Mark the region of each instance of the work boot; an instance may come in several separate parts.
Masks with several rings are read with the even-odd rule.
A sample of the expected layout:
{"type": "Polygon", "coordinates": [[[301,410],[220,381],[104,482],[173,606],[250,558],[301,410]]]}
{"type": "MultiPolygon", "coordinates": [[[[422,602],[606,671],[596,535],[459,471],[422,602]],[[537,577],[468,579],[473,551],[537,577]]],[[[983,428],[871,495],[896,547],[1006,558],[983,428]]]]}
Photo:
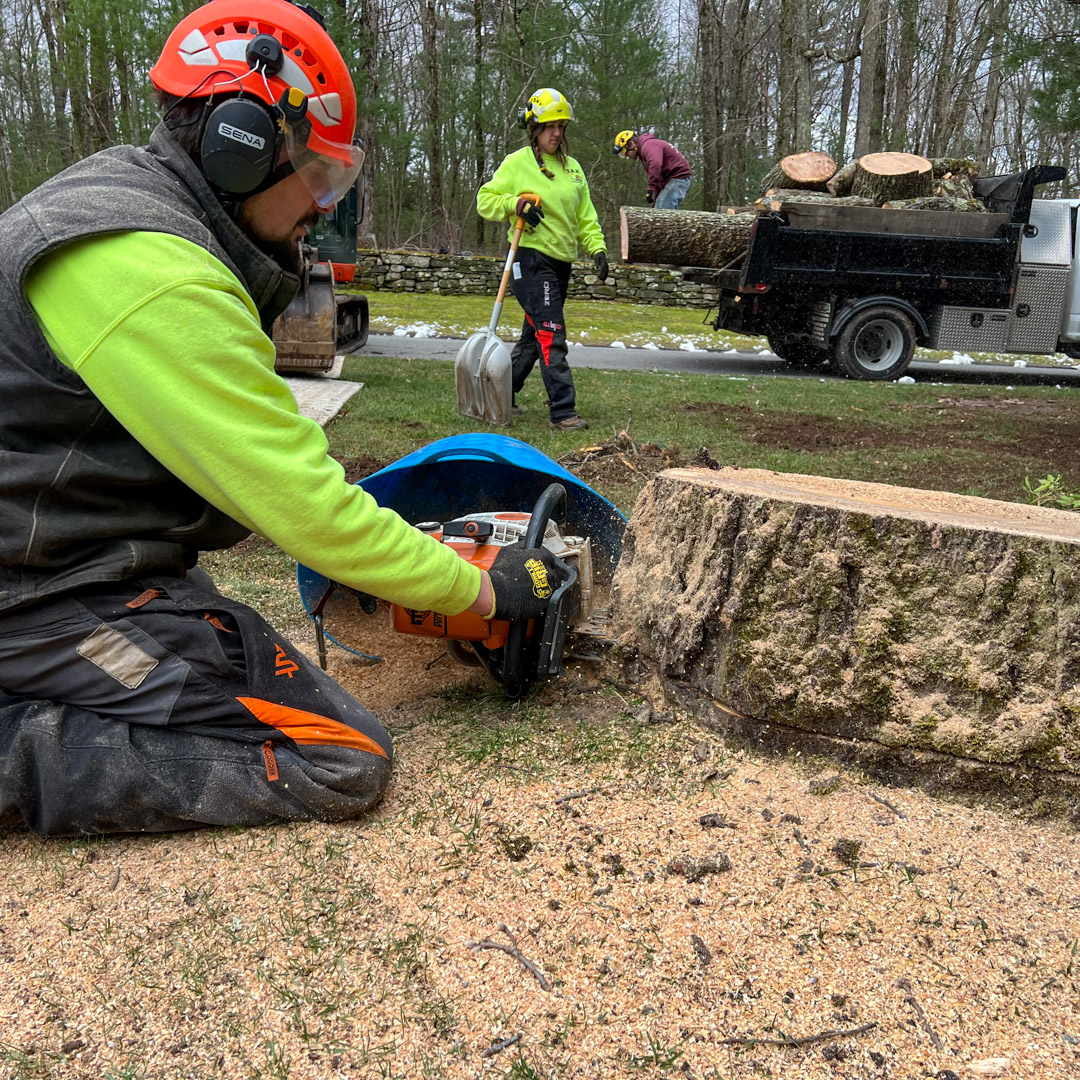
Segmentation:
{"type": "Polygon", "coordinates": [[[589,427],[588,422],[576,414],[573,414],[560,420],[551,420],[550,423],[551,428],[559,430],[583,430],[589,427]]]}

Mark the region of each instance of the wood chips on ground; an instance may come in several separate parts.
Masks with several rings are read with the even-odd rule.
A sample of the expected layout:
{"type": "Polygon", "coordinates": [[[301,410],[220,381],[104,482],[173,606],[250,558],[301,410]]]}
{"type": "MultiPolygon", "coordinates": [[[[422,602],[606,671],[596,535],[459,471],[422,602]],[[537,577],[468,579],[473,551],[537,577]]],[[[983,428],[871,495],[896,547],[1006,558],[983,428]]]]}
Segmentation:
{"type": "Polygon", "coordinates": [[[49,842],[13,830],[0,837],[6,870],[0,892],[0,1076],[13,1078],[406,1077],[937,1077],[1065,1078],[1080,1075],[1080,841],[1064,824],[1028,822],[903,789],[882,789],[828,767],[755,757],[603,678],[604,667],[584,663],[516,708],[491,695],[487,676],[441,659],[438,643],[371,635],[365,644],[388,662],[368,669],[335,649],[330,671],[382,714],[395,733],[398,757],[392,786],[378,810],[361,821],[49,842]],[[793,1047],[773,1043],[846,1031],[793,1047]]]}

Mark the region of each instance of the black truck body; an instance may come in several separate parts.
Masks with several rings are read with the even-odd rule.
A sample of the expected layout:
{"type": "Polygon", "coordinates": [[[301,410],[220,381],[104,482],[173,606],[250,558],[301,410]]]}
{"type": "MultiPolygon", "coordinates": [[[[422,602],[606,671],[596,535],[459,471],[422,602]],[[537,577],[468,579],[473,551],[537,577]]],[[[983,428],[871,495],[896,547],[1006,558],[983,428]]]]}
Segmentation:
{"type": "MultiPolygon", "coordinates": [[[[736,264],[710,275],[721,291],[715,328],[766,336],[774,352],[798,366],[812,366],[831,360],[846,376],[865,379],[896,379],[909,365],[916,345],[984,351],[1051,352],[1057,349],[1069,266],[1023,263],[1025,238],[1031,246],[1039,228],[1031,222],[1035,186],[1064,178],[1064,169],[1038,165],[1021,174],[976,180],[976,192],[989,210],[985,214],[832,206],[827,203],[791,204],[755,220],[746,253],[736,264]]],[[[1054,258],[1060,261],[1064,243],[1057,242],[1054,258]]]]}

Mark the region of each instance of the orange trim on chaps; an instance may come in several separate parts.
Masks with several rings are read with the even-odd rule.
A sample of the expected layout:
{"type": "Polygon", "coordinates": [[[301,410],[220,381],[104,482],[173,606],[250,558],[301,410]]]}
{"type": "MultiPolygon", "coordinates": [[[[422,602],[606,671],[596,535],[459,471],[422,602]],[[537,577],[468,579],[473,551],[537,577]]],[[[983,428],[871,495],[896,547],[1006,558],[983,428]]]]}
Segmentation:
{"type": "Polygon", "coordinates": [[[250,711],[256,719],[281,731],[299,745],[336,745],[365,751],[388,759],[388,755],[378,743],[345,724],[317,714],[254,698],[238,697],[237,701],[250,711]]]}

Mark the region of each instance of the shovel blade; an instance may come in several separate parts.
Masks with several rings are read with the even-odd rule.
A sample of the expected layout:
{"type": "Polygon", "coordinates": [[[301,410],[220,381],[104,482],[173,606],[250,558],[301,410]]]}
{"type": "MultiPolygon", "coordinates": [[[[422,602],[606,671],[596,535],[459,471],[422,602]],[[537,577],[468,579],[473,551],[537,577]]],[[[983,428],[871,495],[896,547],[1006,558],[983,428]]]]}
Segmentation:
{"type": "Polygon", "coordinates": [[[512,416],[512,361],[510,349],[492,333],[484,349],[479,368],[483,402],[483,418],[493,425],[509,426],[512,416]]]}
{"type": "Polygon", "coordinates": [[[462,416],[475,419],[486,419],[485,415],[481,379],[481,364],[485,349],[493,335],[488,329],[471,335],[460,349],[455,360],[455,379],[459,412],[462,416]]]}

